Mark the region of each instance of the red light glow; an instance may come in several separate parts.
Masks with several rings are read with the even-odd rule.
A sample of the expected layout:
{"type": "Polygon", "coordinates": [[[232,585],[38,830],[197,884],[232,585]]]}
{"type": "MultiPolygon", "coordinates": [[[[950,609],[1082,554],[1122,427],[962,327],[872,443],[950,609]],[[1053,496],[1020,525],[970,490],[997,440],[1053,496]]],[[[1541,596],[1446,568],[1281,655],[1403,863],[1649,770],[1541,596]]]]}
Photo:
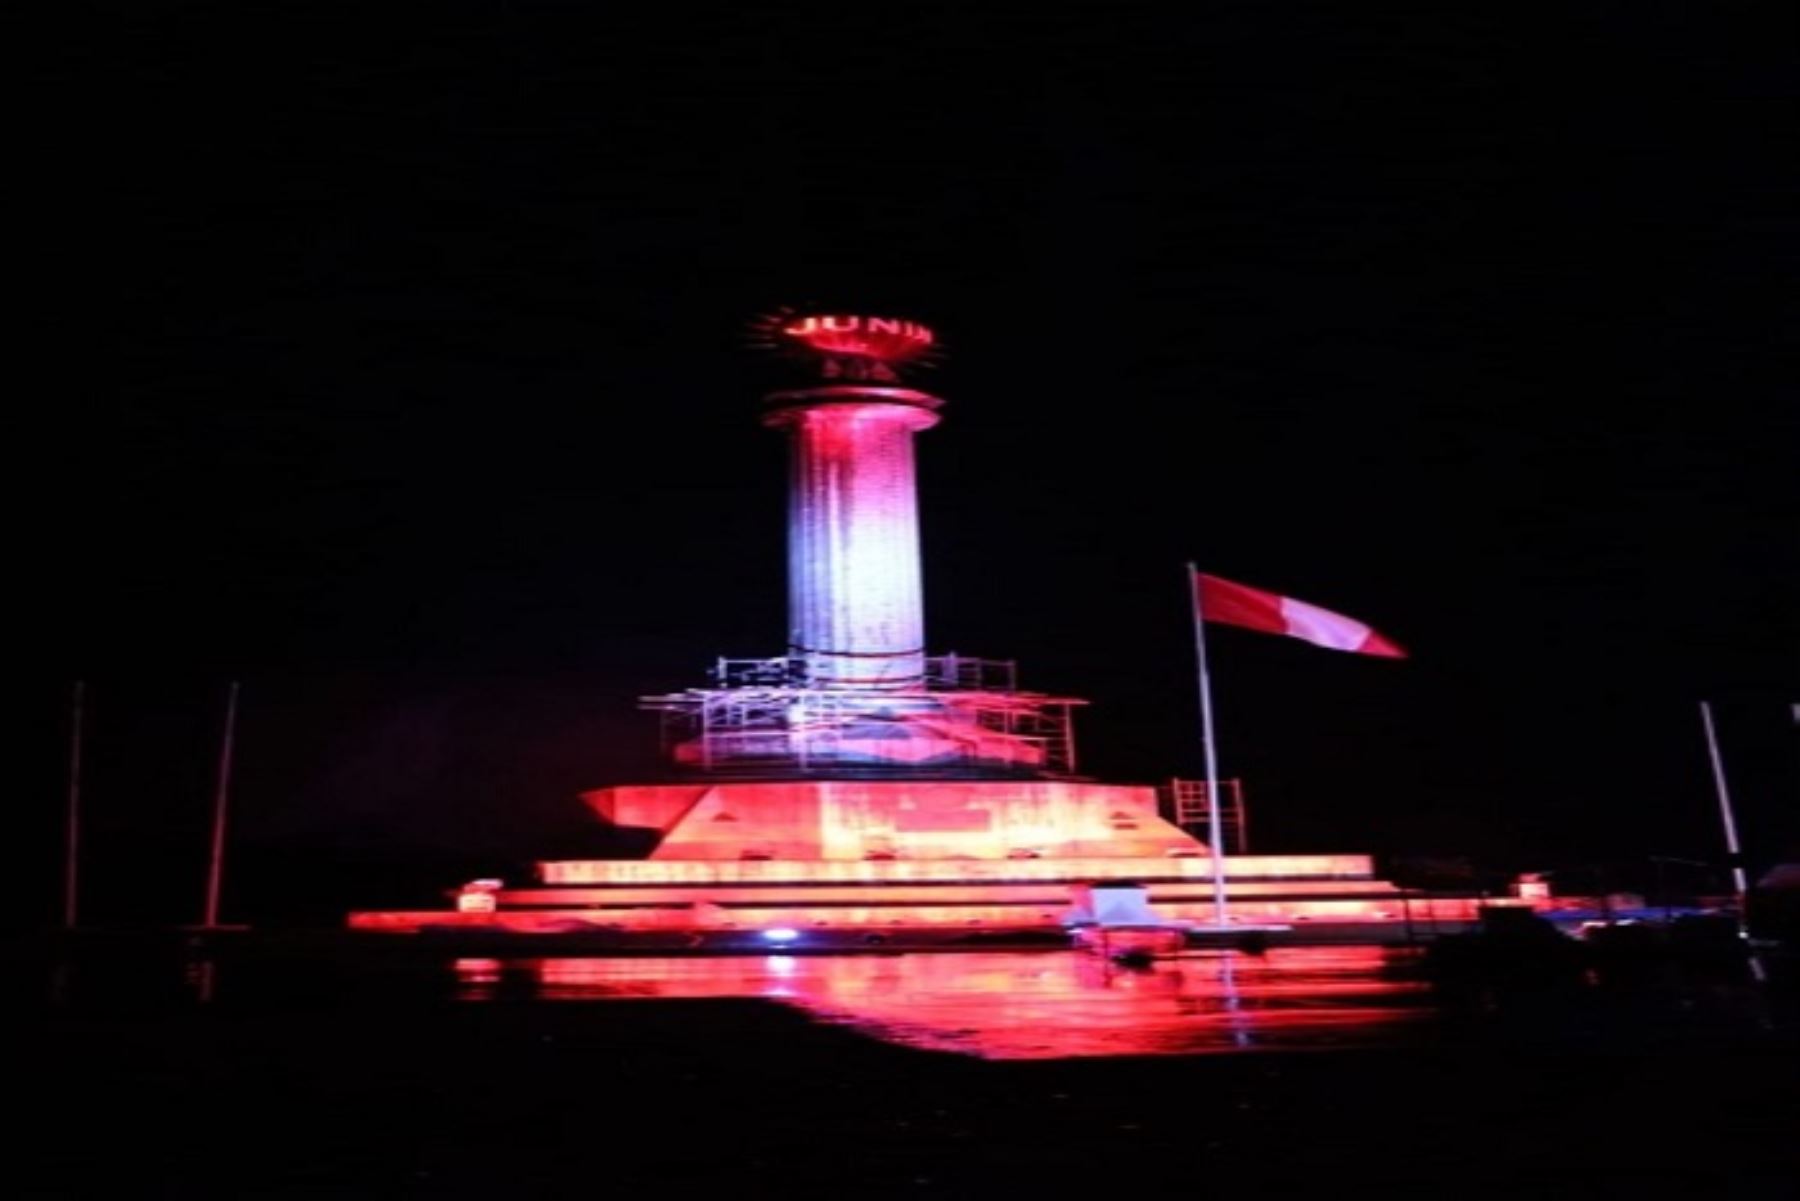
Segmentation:
{"type": "MultiPolygon", "coordinates": [[[[543,1000],[595,1001],[652,998],[761,997],[776,999],[819,1019],[905,1046],[990,1059],[1037,1059],[1129,1055],[1178,1055],[1384,1043],[1427,1016],[1424,982],[1388,970],[1407,961],[1407,953],[1369,946],[1277,948],[1258,958],[1196,951],[1160,961],[1154,970],[1123,970],[1096,954],[963,952],[955,955],[547,958],[512,961],[543,1000]]],[[[482,1000],[497,995],[497,976],[457,962],[463,999],[482,1000]]]]}
{"type": "Polygon", "coordinates": [[[936,341],[933,330],[910,320],[871,316],[844,316],[804,315],[796,318],[781,327],[781,335],[822,355],[864,358],[891,364],[916,359],[931,351],[936,341]]]}

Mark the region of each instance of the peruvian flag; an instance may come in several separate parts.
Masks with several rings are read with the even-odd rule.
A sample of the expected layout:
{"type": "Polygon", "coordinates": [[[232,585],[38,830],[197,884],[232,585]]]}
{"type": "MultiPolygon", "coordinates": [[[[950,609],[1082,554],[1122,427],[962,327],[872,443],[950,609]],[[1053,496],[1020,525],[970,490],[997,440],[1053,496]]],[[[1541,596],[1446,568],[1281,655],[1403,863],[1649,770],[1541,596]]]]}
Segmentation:
{"type": "Polygon", "coordinates": [[[1364,623],[1293,598],[1275,594],[1195,571],[1194,579],[1199,615],[1203,620],[1293,637],[1330,649],[1391,658],[1406,658],[1405,651],[1364,623]]]}

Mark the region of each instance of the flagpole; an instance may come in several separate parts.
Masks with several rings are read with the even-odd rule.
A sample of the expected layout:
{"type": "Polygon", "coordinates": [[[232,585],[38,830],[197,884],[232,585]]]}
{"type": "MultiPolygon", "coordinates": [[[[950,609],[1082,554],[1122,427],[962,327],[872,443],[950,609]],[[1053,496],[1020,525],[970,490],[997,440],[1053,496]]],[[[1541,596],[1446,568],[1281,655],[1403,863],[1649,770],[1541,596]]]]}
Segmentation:
{"type": "Polygon", "coordinates": [[[1741,923],[1744,916],[1748,886],[1730,798],[1709,702],[1702,700],[1699,704],[1721,816],[1741,923]]]}
{"type": "Polygon", "coordinates": [[[1210,682],[1205,646],[1204,624],[1196,564],[1188,562],[1187,569],[1195,633],[1197,680],[1199,694],[1208,814],[1208,838],[1215,920],[1216,925],[1223,928],[1227,923],[1224,853],[1222,844],[1216,754],[1210,682]]]}
{"type": "Polygon", "coordinates": [[[217,773],[203,925],[206,929],[217,928],[219,918],[227,810],[233,757],[239,692],[239,683],[234,680],[229,684],[217,773]]]}

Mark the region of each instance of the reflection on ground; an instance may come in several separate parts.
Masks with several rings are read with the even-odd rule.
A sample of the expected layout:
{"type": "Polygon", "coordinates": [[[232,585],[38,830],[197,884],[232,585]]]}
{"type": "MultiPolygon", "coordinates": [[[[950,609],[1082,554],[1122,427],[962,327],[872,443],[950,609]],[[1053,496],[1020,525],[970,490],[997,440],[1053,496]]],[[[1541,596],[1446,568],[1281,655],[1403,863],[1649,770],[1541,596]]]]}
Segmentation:
{"type": "Polygon", "coordinates": [[[625,958],[461,959],[455,963],[459,994],[470,1001],[522,995],[548,1000],[606,1000],[735,997],[768,997],[894,1043],[996,1059],[1188,1054],[1377,1043],[1393,1039],[1427,1014],[1426,985],[1404,970],[1407,953],[1376,947],[1277,948],[1260,955],[1195,951],[1131,970],[1094,955],[1071,951],[927,953],[897,955],[625,958]]]}

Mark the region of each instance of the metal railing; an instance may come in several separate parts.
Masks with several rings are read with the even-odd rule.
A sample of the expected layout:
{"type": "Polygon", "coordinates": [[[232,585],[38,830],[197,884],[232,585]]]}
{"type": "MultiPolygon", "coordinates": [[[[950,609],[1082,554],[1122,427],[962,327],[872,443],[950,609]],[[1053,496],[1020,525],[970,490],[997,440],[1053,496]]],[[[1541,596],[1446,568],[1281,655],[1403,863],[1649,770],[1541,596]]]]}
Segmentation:
{"type": "MultiPolygon", "coordinates": [[[[1168,811],[1175,824],[1205,841],[1211,836],[1206,781],[1172,778],[1162,789],[1168,811]]],[[[1242,787],[1239,778],[1219,779],[1220,839],[1227,849],[1226,854],[1248,854],[1248,827],[1242,787]]]]}
{"type": "Polygon", "coordinates": [[[1017,690],[1014,662],[945,655],[926,658],[926,675],[918,687],[884,690],[833,687],[809,680],[806,659],[790,656],[760,659],[719,659],[710,673],[713,686],[641,698],[642,707],[661,713],[663,749],[682,767],[704,771],[859,771],[898,774],[1004,773],[1067,778],[1077,771],[1072,712],[1080,700],[1017,690]]]}
{"type": "MultiPolygon", "coordinates": [[[[1016,662],[947,654],[925,657],[922,687],[925,691],[978,691],[1007,693],[1018,691],[1016,662]]],[[[809,660],[803,656],[780,656],[769,658],[719,658],[709,673],[713,686],[723,689],[746,688],[827,688],[831,685],[813,680],[809,660]]]]}

